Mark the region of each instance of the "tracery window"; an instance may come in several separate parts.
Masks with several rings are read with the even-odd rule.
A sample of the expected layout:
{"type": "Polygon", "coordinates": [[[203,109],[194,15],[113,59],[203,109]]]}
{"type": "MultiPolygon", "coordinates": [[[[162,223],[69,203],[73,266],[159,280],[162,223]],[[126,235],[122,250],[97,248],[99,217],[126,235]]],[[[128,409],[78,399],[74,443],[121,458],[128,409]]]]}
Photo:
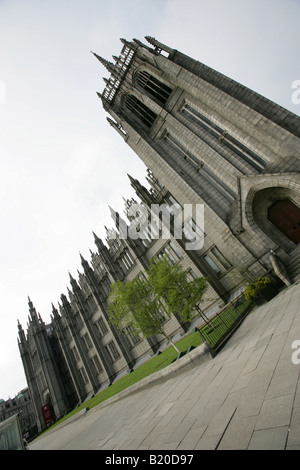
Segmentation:
{"type": "Polygon", "coordinates": [[[136,79],[137,84],[141,87],[147,92],[155,99],[161,104],[165,104],[169,97],[172,91],[170,87],[159,80],[146,71],[141,71],[137,73],[136,79]]]}
{"type": "Polygon", "coordinates": [[[125,100],[125,104],[128,109],[143,122],[146,126],[150,128],[153,124],[157,116],[154,112],[140,101],[136,96],[132,95],[127,95],[125,100]]]}
{"type": "Polygon", "coordinates": [[[103,318],[101,317],[97,320],[96,324],[100,334],[103,336],[108,333],[109,330],[108,329],[105,323],[103,318]]]}
{"type": "Polygon", "coordinates": [[[230,270],[232,266],[228,260],[226,258],[216,246],[213,246],[203,257],[203,259],[217,276],[218,277],[222,276],[224,274],[229,270],[230,270]]]}
{"type": "Polygon", "coordinates": [[[202,129],[202,134],[201,138],[205,141],[205,135],[211,134],[217,142],[222,143],[222,146],[218,146],[217,151],[233,165],[244,174],[248,174],[248,169],[259,173],[263,171],[266,166],[266,162],[258,155],[239,141],[232,135],[216,124],[206,116],[205,116],[189,104],[186,104],[182,110],[182,113],[191,121],[195,123],[198,127],[202,129]],[[227,148],[227,153],[222,152],[222,147],[227,148]]]}

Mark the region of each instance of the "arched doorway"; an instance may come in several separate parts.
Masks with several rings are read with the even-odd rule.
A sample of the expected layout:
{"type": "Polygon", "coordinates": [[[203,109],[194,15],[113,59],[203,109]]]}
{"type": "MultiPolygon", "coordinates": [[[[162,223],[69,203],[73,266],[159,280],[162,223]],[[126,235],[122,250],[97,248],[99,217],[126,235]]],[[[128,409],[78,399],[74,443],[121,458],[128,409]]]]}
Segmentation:
{"type": "Polygon", "coordinates": [[[260,229],[262,237],[266,236],[279,247],[288,252],[293,251],[296,245],[300,243],[300,193],[296,190],[280,186],[272,186],[256,191],[252,200],[251,214],[255,225],[253,225],[254,230],[260,229]]]}
{"type": "Polygon", "coordinates": [[[275,201],[268,209],[268,218],[270,222],[288,238],[292,241],[297,244],[300,242],[300,208],[294,204],[291,200],[287,199],[284,199],[275,201]]]}

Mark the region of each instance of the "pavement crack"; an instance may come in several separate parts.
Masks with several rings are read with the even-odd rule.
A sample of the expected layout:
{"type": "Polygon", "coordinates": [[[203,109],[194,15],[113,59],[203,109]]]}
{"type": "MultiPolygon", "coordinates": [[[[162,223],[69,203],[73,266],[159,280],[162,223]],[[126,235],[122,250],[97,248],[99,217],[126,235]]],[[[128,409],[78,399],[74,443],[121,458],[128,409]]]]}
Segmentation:
{"type": "Polygon", "coordinates": [[[231,421],[232,420],[235,413],[237,409],[237,407],[236,407],[233,412],[223,432],[214,450],[218,450],[218,448],[224,436],[231,421]]]}

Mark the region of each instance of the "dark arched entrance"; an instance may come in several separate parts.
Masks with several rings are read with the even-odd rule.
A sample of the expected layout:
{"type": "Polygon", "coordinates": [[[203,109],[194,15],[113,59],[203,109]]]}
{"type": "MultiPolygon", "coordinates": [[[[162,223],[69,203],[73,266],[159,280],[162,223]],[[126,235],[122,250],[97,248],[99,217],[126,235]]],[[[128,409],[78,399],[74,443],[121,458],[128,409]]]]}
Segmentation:
{"type": "Polygon", "coordinates": [[[287,199],[283,199],[275,201],[268,209],[268,218],[270,222],[288,238],[296,244],[300,242],[300,208],[294,204],[291,200],[287,199]]]}

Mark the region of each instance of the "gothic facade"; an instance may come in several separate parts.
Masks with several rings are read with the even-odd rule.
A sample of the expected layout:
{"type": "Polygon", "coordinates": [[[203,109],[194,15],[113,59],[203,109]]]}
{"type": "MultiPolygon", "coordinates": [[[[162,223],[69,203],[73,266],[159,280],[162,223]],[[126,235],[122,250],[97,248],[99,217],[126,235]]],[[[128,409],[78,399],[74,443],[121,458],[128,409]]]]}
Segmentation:
{"type": "MultiPolygon", "coordinates": [[[[108,231],[106,244],[94,233],[96,249],[89,262],[81,256],[82,271],[76,280],[71,274],[68,295],[62,294],[57,309],[54,305],[50,325],[46,325],[29,299],[30,316],[27,332],[19,325],[19,347],[31,395],[35,404],[40,430],[44,427],[42,407],[49,404],[55,417],[59,417],[92,395],[155,354],[162,345],[162,337],[143,338],[132,335],[129,324],[123,332],[118,332],[109,322],[107,299],[111,283],[117,280],[126,281],[142,275],[148,267],[150,258],[167,252],[172,262],[182,264],[190,276],[208,276],[210,285],[203,304],[204,311],[209,315],[233,297],[249,281],[266,274],[282,285],[288,285],[300,278],[300,184],[299,117],[205,65],[147,36],[147,45],[137,40],[123,42],[121,54],[112,63],[93,53],[110,73],[100,96],[110,124],[142,160],[148,169],[149,191],[131,175],[130,182],[136,193],[138,202],[149,211],[153,204],[169,208],[171,214],[174,208],[204,206],[204,227],[197,226],[197,219],[190,213],[182,221],[180,237],[172,231],[168,239],[124,237],[120,228],[130,225],[130,209],[135,200],[126,201],[127,219],[112,211],[115,227],[108,231]],[[186,250],[186,241],[199,232],[204,241],[198,250],[186,250]]],[[[184,325],[174,316],[165,323],[170,335],[184,335],[191,325],[184,325]]]]}

